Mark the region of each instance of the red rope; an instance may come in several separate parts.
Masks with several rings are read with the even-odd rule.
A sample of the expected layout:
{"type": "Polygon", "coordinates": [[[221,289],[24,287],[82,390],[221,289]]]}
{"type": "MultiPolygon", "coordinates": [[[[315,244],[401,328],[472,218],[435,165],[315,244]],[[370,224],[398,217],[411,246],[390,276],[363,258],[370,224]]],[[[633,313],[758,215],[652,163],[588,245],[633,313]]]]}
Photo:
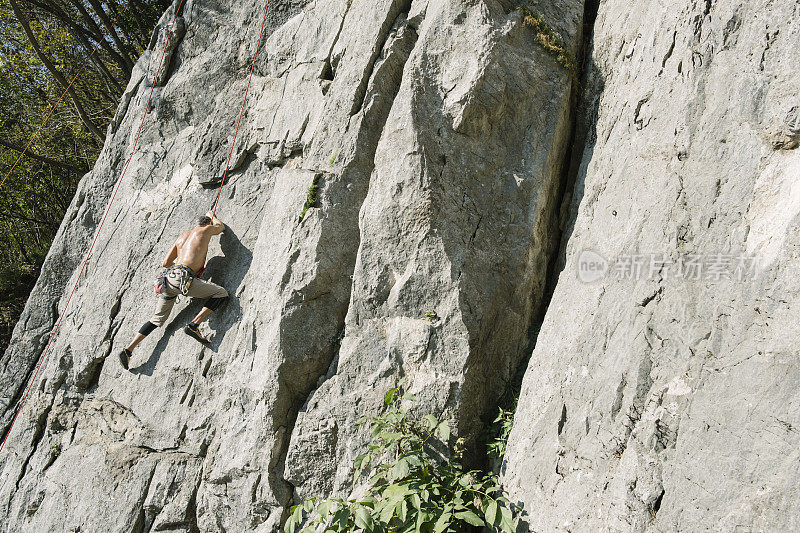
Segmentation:
{"type": "Polygon", "coordinates": [[[214,205],[211,213],[215,215],[219,201],[222,189],[225,183],[226,177],[229,170],[232,155],[234,150],[239,128],[244,111],[248,93],[262,38],[264,26],[270,0],[267,0],[261,22],[260,30],[256,48],[248,79],[248,81],[243,100],[236,126],[234,136],[228,156],[224,173],[214,205]]]}
{"type": "Polygon", "coordinates": [[[139,127],[132,150],[121,175],[116,184],[109,202],[80,271],[48,342],[46,347],[36,367],[34,374],[27,387],[9,427],[0,446],[1,451],[13,428],[15,422],[25,403],[42,365],[47,356],[53,340],[58,332],[63,319],[83,273],[91,256],[94,247],[114,201],[121,183],[127,171],[136,149],[159,74],[162,67],[165,54],[176,19],[184,0],[180,1],[173,17],[161,57],[159,65],[153,80],[151,91],[139,127]]]}
{"type": "MultiPolygon", "coordinates": [[[[1,188],[32,144],[55,110],[60,104],[64,97],[77,79],[86,67],[88,63],[105,39],[107,34],[103,34],[91,52],[84,61],[81,67],[64,90],[55,104],[52,104],[50,109],[44,120],[37,129],[24,148],[16,160],[11,168],[0,183],[1,188]]],[[[115,26],[116,22],[132,3],[128,2],[124,7],[117,15],[115,19],[111,22],[111,27],[115,26]]]]}

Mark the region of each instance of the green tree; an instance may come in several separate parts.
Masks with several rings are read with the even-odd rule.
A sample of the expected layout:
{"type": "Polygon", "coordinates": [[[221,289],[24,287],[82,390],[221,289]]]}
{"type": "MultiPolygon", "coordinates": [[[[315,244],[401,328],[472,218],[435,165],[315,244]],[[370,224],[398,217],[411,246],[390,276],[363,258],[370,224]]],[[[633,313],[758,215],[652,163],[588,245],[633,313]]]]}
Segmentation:
{"type": "Polygon", "coordinates": [[[104,133],[114,113],[135,61],[149,41],[152,28],[169,4],[166,0],[117,1],[77,0],[0,0],[0,171],[0,180],[5,180],[0,192],[0,353],[5,350],[12,330],[38,274],[40,266],[81,178],[93,165],[102,147],[104,133]],[[52,112],[49,121],[40,129],[46,116],[52,112]],[[55,107],[65,90],[64,100],[55,107]]]}

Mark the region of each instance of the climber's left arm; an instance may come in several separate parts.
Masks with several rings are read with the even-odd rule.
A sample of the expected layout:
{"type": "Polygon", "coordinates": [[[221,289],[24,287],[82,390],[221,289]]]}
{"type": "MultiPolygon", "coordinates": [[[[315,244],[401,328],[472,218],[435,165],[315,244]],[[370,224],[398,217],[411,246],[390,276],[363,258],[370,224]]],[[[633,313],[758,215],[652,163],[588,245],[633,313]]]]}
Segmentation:
{"type": "Polygon", "coordinates": [[[177,259],[178,253],[178,247],[176,242],[166,256],[162,263],[162,267],[167,268],[173,265],[177,259]]]}

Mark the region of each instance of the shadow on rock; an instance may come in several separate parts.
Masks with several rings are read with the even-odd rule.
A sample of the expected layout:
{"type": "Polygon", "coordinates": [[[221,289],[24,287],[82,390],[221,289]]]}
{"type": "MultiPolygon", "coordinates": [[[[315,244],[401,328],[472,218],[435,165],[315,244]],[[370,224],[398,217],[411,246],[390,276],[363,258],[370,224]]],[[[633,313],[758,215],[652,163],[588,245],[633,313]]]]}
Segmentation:
{"type": "Polygon", "coordinates": [[[253,254],[247,247],[243,245],[236,234],[229,227],[220,237],[220,244],[223,255],[212,257],[206,265],[206,279],[223,286],[229,292],[229,298],[217,312],[213,313],[209,319],[209,324],[216,334],[210,345],[211,350],[216,352],[229,328],[242,317],[242,309],[237,296],[240,291],[240,286],[249,269],[252,262],[253,254]]]}

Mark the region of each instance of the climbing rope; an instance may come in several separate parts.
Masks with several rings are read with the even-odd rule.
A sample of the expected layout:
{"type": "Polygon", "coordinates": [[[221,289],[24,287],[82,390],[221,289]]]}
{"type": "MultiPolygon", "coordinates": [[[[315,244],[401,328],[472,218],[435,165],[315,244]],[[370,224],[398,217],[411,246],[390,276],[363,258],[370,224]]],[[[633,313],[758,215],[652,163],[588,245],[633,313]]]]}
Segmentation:
{"type": "MultiPolygon", "coordinates": [[[[0,183],[0,189],[14,170],[48,121],[55,110],[60,104],[74,83],[85,69],[89,62],[101,45],[108,33],[104,33],[101,37],[91,52],[84,61],[81,67],[64,90],[56,102],[52,104],[45,118],[31,137],[13,164],[0,183]]],[[[117,21],[128,8],[132,4],[129,1],[120,11],[111,23],[110,28],[115,27],[117,21]]]]}
{"type": "Polygon", "coordinates": [[[239,128],[244,111],[249,89],[261,42],[265,22],[270,0],[267,0],[261,22],[257,44],[250,70],[248,81],[238,119],[237,120],[234,136],[228,156],[224,173],[222,179],[212,211],[212,214],[215,215],[223,186],[224,186],[226,178],[228,172],[238,133],[239,128]]]}
{"type": "Polygon", "coordinates": [[[38,362],[32,378],[28,384],[10,425],[0,445],[1,452],[13,428],[14,424],[26,401],[30,391],[37,378],[40,369],[48,354],[54,338],[58,332],[63,319],[80,280],[90,258],[103,226],[114,201],[120,185],[127,171],[136,149],[153,94],[163,63],[164,58],[177,16],[185,0],[180,1],[172,20],[156,74],[153,78],[153,82],[148,100],[137,133],[133,147],[120,177],[115,186],[109,203],[105,211],[85,259],[64,307],[58,319],[44,351],[38,362]]]}

